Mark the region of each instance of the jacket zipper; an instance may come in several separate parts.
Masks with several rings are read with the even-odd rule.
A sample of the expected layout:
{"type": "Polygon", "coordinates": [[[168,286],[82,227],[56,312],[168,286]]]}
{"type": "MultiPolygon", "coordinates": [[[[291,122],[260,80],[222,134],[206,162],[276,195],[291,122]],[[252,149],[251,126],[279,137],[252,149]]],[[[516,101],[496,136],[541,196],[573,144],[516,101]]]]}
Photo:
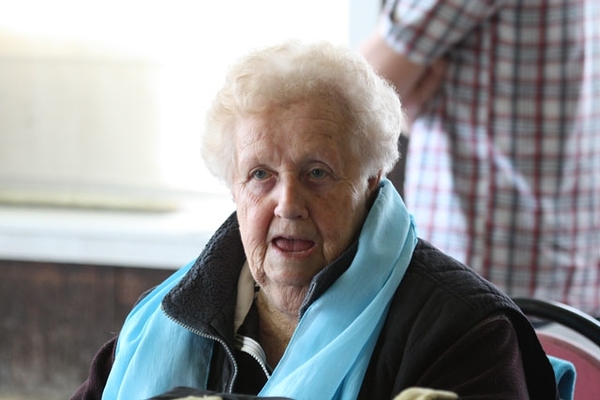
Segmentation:
{"type": "Polygon", "coordinates": [[[228,383],[228,388],[227,386],[228,393],[233,393],[233,384],[237,378],[238,370],[238,366],[235,360],[235,358],[232,352],[223,339],[217,336],[210,335],[200,331],[185,324],[179,321],[166,312],[166,311],[161,304],[161,308],[164,314],[172,321],[187,330],[197,335],[206,339],[212,340],[222,345],[226,352],[233,366],[233,372],[232,377],[228,383]]]}
{"type": "Polygon", "coordinates": [[[266,356],[261,345],[253,339],[249,337],[241,335],[236,335],[236,344],[239,350],[244,352],[252,357],[260,366],[268,379],[270,378],[271,374],[267,365],[266,360],[266,356]]]}

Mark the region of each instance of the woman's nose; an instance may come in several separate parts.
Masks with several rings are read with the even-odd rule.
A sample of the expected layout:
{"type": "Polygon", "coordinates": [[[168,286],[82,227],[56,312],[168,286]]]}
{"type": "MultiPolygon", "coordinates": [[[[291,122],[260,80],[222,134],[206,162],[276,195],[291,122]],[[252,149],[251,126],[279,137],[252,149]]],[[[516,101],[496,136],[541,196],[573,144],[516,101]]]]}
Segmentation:
{"type": "Polygon", "coordinates": [[[308,211],[306,203],[305,195],[298,181],[294,180],[283,180],[278,183],[278,190],[276,190],[277,204],[274,211],[276,216],[287,219],[303,219],[308,217],[308,211]]]}

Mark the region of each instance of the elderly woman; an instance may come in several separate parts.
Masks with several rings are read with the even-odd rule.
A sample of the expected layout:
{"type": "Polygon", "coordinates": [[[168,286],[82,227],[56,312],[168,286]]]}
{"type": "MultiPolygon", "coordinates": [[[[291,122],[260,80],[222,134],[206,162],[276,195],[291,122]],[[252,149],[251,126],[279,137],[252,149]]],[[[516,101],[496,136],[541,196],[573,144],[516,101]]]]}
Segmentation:
{"type": "Polygon", "coordinates": [[[105,345],[96,356],[89,377],[73,398],[132,399],[154,397],[180,386],[217,392],[305,399],[391,399],[406,388],[419,386],[455,392],[463,399],[557,399],[553,370],[526,318],[506,296],[464,266],[418,238],[412,220],[394,187],[384,178],[398,159],[396,143],[405,120],[395,90],[377,75],[354,50],[327,44],[305,45],[293,42],[252,53],[234,66],[208,114],[202,153],[210,170],[229,187],[237,211],[220,227],[197,260],[184,267],[141,299],[129,315],[118,337],[105,345]]]}

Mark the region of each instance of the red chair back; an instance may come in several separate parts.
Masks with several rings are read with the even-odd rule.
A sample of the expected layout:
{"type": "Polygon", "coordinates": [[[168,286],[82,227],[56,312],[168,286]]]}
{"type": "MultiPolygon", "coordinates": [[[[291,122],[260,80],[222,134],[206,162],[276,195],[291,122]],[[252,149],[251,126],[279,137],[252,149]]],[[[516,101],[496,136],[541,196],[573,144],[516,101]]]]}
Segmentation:
{"type": "Polygon", "coordinates": [[[576,372],[576,377],[574,395],[574,400],[600,400],[600,357],[595,353],[569,338],[560,336],[555,333],[542,331],[537,331],[538,337],[543,347],[547,354],[559,358],[570,361],[574,364],[576,372]]]}

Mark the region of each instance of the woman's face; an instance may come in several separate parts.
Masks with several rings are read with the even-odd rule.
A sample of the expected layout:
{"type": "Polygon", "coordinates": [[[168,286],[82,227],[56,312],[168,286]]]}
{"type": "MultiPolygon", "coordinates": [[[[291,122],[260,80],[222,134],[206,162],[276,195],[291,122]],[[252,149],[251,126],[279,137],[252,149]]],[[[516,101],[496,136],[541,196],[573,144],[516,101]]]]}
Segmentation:
{"type": "Polygon", "coordinates": [[[312,277],[339,256],[350,244],[359,231],[366,216],[369,198],[378,183],[378,178],[369,179],[361,174],[361,161],[347,150],[344,121],[334,107],[320,100],[311,104],[299,103],[286,108],[276,107],[260,115],[245,118],[239,123],[235,136],[236,162],[232,194],[237,207],[241,236],[251,272],[269,303],[281,311],[295,317],[305,296],[312,277]]]}

